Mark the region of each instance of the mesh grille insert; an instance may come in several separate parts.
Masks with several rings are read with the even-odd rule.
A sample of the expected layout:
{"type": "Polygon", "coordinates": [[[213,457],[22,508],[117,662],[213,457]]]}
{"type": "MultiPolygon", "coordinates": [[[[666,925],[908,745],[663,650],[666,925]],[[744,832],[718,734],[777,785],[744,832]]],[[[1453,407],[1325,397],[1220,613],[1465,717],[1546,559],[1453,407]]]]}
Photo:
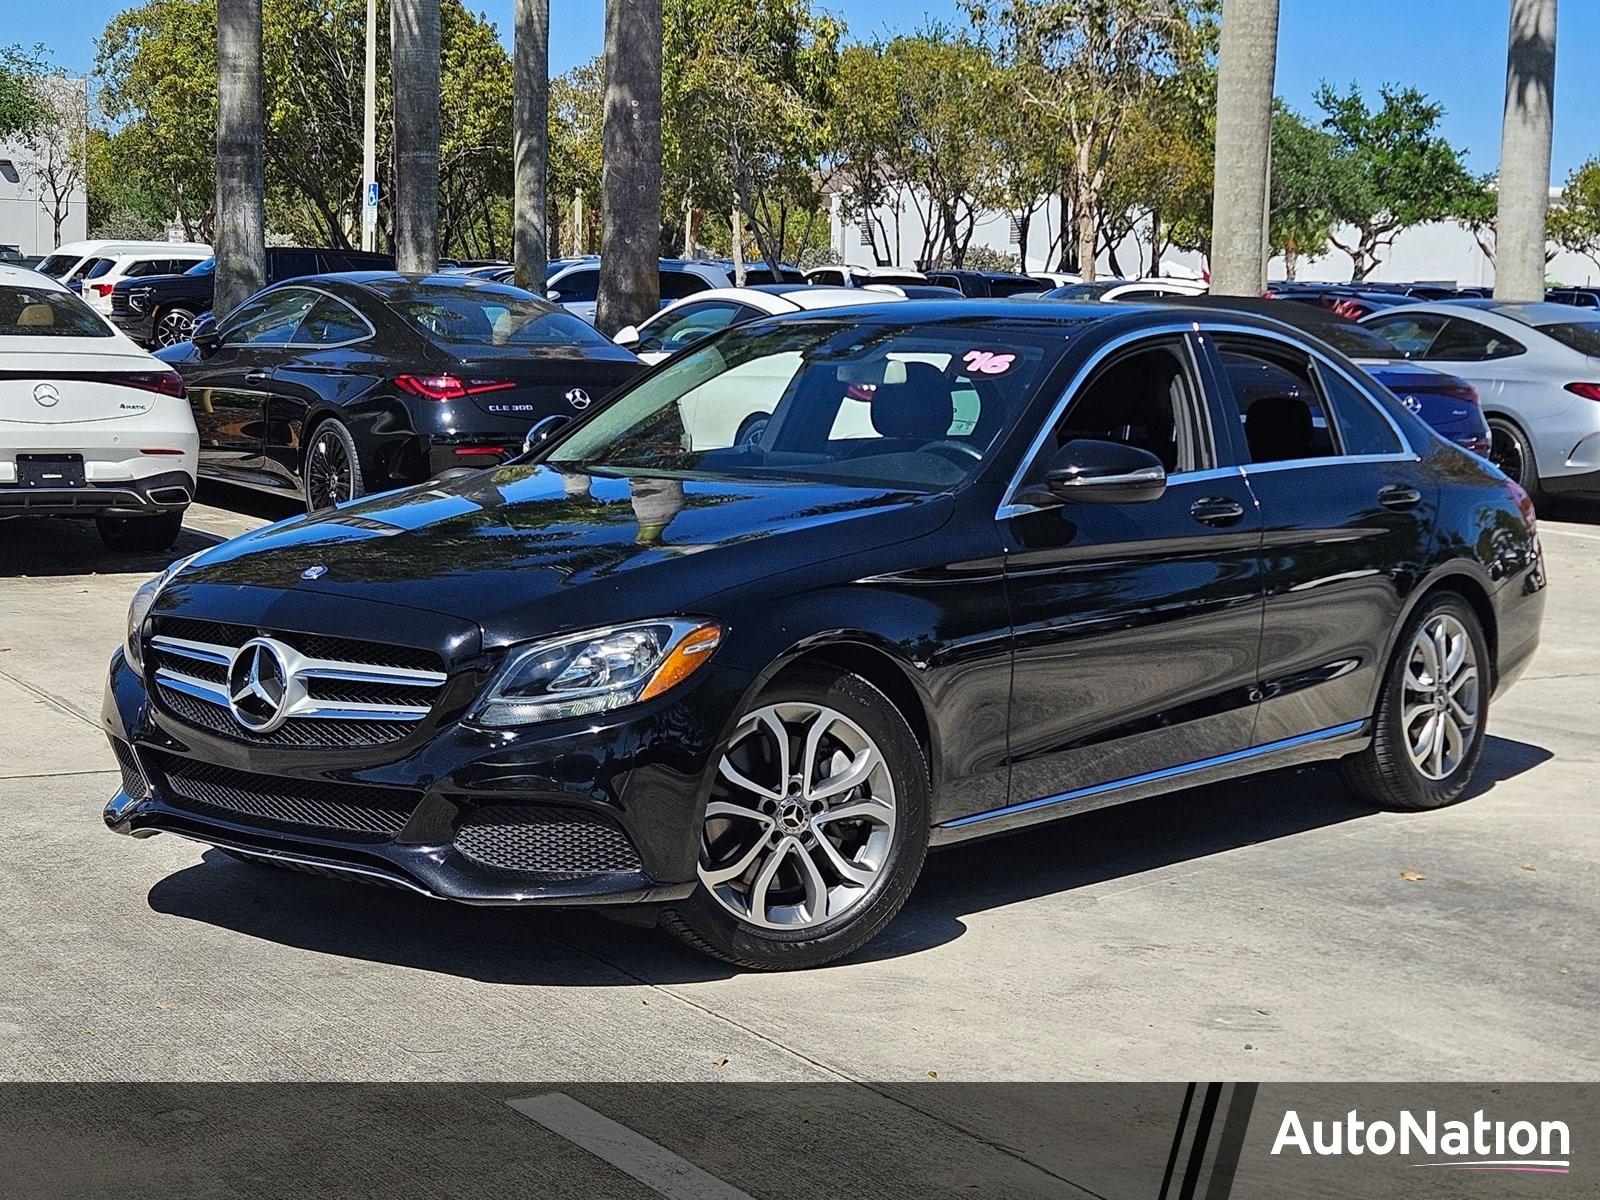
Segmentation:
{"type": "Polygon", "coordinates": [[[144,799],[148,793],[144,780],[132,751],[126,742],[113,738],[111,744],[121,775],[121,788],[124,793],[136,799],[144,799]]]}
{"type": "Polygon", "coordinates": [[[485,806],[472,811],[457,833],[453,843],[462,854],[482,864],[510,870],[563,875],[584,875],[607,871],[641,870],[641,862],[624,832],[605,820],[568,810],[527,806],[485,806]]]}
{"type": "Polygon", "coordinates": [[[176,806],[218,813],[230,819],[293,827],[348,839],[386,840],[401,831],[421,797],[415,791],[258,775],[164,754],[150,755],[164,782],[165,798],[176,806]]]}
{"type": "Polygon", "coordinates": [[[245,729],[234,720],[230,711],[158,683],[157,690],[163,705],[174,714],[191,724],[253,744],[274,746],[355,748],[379,745],[400,740],[416,730],[417,724],[407,722],[316,719],[293,719],[268,734],[259,734],[245,729]]]}

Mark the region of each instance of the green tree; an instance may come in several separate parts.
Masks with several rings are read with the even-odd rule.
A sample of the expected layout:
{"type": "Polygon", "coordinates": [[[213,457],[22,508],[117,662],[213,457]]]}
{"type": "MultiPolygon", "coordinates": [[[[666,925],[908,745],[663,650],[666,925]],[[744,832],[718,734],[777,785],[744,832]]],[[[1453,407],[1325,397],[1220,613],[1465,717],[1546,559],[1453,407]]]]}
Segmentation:
{"type": "Polygon", "coordinates": [[[973,21],[995,47],[1011,72],[1020,104],[1064,131],[1068,184],[1075,217],[1077,267],[1092,280],[1100,241],[1102,198],[1129,115],[1159,82],[1178,73],[1207,50],[1212,6],[1207,0],[965,0],[973,21]]]}
{"type": "Polygon", "coordinates": [[[1336,136],[1311,124],[1281,101],[1276,104],[1272,122],[1272,160],[1268,241],[1271,254],[1284,256],[1288,279],[1295,279],[1301,259],[1321,256],[1329,247],[1338,217],[1338,198],[1349,189],[1341,173],[1348,165],[1336,136]]]}
{"type": "Polygon", "coordinates": [[[827,134],[830,180],[840,195],[842,218],[859,226],[877,265],[898,265],[899,217],[903,209],[900,168],[908,156],[908,116],[901,102],[900,60],[886,54],[882,45],[851,45],[840,51],[837,98],[830,112],[827,134]]]}
{"type": "Polygon", "coordinates": [[[1354,84],[1342,94],[1324,82],[1315,99],[1325,115],[1323,125],[1337,139],[1340,155],[1335,212],[1338,223],[1354,226],[1355,237],[1332,235],[1332,243],[1352,258],[1352,280],[1362,281],[1378,264],[1382,253],[1404,228],[1454,217],[1468,194],[1479,188],[1457,149],[1436,129],[1445,110],[1415,89],[1386,85],[1380,89],[1381,107],[1371,108],[1354,84]]]}
{"type": "Polygon", "coordinates": [[[1559,201],[1552,206],[1549,221],[1551,239],[1562,249],[1585,256],[1600,267],[1600,158],[1590,158],[1572,171],[1564,184],[1559,201]]]}
{"type": "Polygon", "coordinates": [[[26,48],[14,45],[0,48],[0,139],[10,139],[31,130],[39,118],[38,80],[45,71],[46,58],[43,47],[26,48]]]}
{"type": "Polygon", "coordinates": [[[549,185],[552,206],[551,247],[567,245],[573,253],[584,253],[594,247],[593,219],[599,208],[602,169],[603,67],[598,57],[571,69],[551,82],[550,106],[549,185]],[[565,205],[572,214],[564,240],[559,215],[565,205]]]}

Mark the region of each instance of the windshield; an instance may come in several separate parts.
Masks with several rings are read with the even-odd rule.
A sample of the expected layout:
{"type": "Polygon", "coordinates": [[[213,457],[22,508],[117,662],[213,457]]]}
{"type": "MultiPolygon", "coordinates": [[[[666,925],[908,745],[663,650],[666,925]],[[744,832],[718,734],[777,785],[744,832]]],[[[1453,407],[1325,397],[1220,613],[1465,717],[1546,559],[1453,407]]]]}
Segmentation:
{"type": "Polygon", "coordinates": [[[1568,348],[1588,356],[1600,357],[1600,322],[1584,321],[1569,322],[1538,326],[1539,331],[1549,336],[1568,348]]]}
{"type": "Polygon", "coordinates": [[[1098,281],[1066,284],[1043,293],[1043,298],[1050,299],[1077,300],[1090,300],[1098,298],[1113,287],[1120,286],[1122,281],[1098,281]]]}
{"type": "Polygon", "coordinates": [[[185,275],[194,276],[214,275],[216,268],[216,261],[214,257],[202,260],[184,272],[185,275]]]}
{"type": "Polygon", "coordinates": [[[527,293],[508,287],[413,285],[402,291],[385,292],[391,307],[413,325],[445,344],[460,346],[504,346],[539,347],[610,346],[611,342],[585,321],[527,293]]]}
{"type": "Polygon", "coordinates": [[[0,287],[0,337],[111,337],[113,331],[79,298],[69,293],[42,288],[0,287]]]}
{"type": "Polygon", "coordinates": [[[916,326],[831,320],[805,320],[738,327],[683,353],[610,404],[553,450],[546,461],[590,472],[689,478],[788,479],[890,486],[919,491],[944,490],[972,476],[1002,432],[1014,422],[1065,348],[1070,325],[1026,326],[989,322],[916,326]]]}
{"type": "Polygon", "coordinates": [[[63,254],[58,252],[48,256],[37,265],[35,270],[53,278],[62,278],[81,260],[81,256],[74,253],[63,254]]]}

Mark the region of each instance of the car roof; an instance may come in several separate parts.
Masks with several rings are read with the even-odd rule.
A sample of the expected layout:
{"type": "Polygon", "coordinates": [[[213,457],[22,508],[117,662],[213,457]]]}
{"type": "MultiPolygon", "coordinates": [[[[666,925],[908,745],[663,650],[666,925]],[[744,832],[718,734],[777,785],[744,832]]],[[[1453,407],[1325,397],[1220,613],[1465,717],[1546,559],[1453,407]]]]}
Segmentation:
{"type": "Polygon", "coordinates": [[[18,287],[24,287],[63,292],[70,292],[65,285],[54,279],[31,269],[0,264],[0,285],[18,287]]]}
{"type": "Polygon", "coordinates": [[[1587,310],[1552,302],[1508,303],[1485,298],[1464,298],[1455,300],[1428,302],[1405,306],[1406,313],[1425,312],[1448,315],[1466,308],[1487,313],[1531,327],[1579,322],[1600,322],[1600,314],[1592,314],[1587,310]]]}

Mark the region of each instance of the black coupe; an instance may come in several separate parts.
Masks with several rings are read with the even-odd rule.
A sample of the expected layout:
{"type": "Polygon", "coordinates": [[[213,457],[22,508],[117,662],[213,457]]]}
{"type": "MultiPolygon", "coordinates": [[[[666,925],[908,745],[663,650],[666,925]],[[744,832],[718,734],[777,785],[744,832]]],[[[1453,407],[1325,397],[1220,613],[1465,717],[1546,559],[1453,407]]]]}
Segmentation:
{"type": "Polygon", "coordinates": [[[562,309],[515,287],[459,275],[414,276],[368,271],[293,280],[262,290],[217,325],[202,320],[192,339],[157,354],[183,374],[199,431],[201,476],[302,495],[311,511],[377,491],[429,479],[448,469],[489,467],[520,451],[531,424],[552,416],[577,417],[645,367],[636,357],[562,309]]]}
{"type": "Polygon", "coordinates": [[[1529,497],[1489,464],[1441,438],[1335,350],[1271,319],[1213,309],[956,301],[875,306],[750,322],[684,351],[514,464],[258,530],[178,564],[135,596],[125,648],[113,656],[103,718],[124,775],[104,819],[123,833],[174,832],[259,862],[377,881],[465,903],[631,905],[700,949],[758,969],[812,965],[849,953],[879,932],[909,896],[929,847],[1004,831],[1110,803],[1313,760],[1341,760],[1355,794],[1384,807],[1431,809],[1461,798],[1480,759],[1491,701],[1524,670],[1538,642],[1546,581],[1529,497]],[[737,441],[741,413],[757,406],[773,416],[758,442],[737,441]]]}

